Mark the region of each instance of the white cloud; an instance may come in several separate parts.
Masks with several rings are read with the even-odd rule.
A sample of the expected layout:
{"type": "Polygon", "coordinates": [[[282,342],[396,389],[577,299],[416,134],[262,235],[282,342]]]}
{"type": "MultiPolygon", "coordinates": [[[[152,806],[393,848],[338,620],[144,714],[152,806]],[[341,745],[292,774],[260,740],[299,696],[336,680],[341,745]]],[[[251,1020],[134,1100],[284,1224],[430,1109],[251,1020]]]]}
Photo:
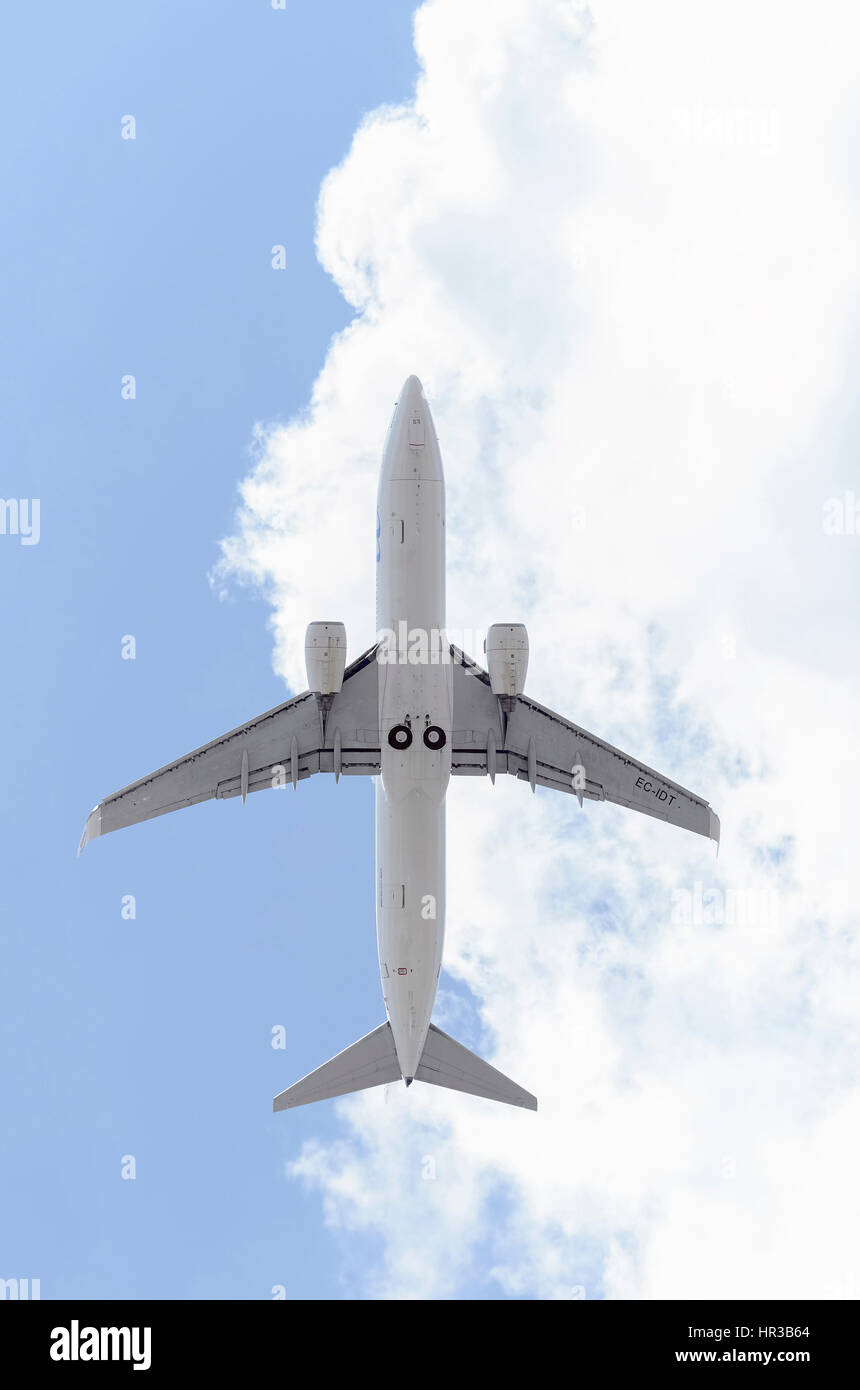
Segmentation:
{"type": "Polygon", "coordinates": [[[538,1116],[420,1087],[342,1101],[343,1142],[308,1149],[294,1170],[322,1192],[331,1225],[380,1236],[385,1254],[366,1291],[420,1297],[455,1293],[483,1278],[509,1294],[567,1298],[578,1285],[616,1297],[858,1296],[860,1228],[852,1192],[858,1162],[857,915],[851,847],[858,842],[857,537],[822,535],[824,499],[858,483],[848,400],[857,329],[856,10],[849,4],[724,3],[574,4],[559,0],[430,0],[415,18],[420,76],[413,105],[372,113],[321,190],[318,253],[357,313],[332,345],[304,418],[264,434],[223,572],[262,584],[273,602],[277,669],[303,686],[302,637],[310,617],[343,617],[353,655],[373,640],[374,503],[380,446],[398,385],[413,370],[423,378],[440,434],[448,481],[450,625],[476,628],[498,619],[529,623],[532,693],[707,796],[721,813],[725,840],[716,865],[705,842],[608,806],[570,807],[511,785],[457,781],[450,790],[448,968],[478,995],[492,1061],[540,1096],[538,1116]],[[778,920],[722,925],[672,922],[673,892],[703,887],[779,894],[778,920]],[[425,1155],[436,1156],[436,1179],[420,1175],[425,1155]]]}

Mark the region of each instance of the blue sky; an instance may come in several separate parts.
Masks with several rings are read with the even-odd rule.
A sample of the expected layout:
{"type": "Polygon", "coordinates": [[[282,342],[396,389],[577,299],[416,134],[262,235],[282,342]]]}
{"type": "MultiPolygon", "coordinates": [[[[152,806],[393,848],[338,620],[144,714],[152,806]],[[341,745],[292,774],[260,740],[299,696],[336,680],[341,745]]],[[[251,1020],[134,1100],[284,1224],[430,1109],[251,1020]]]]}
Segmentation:
{"type": "Polygon", "coordinates": [[[253,4],[21,7],[0,60],[6,190],[2,216],[3,496],[41,499],[40,544],[0,534],[5,623],[2,971],[0,1278],[40,1278],[43,1296],[332,1296],[557,1298],[858,1297],[860,1105],[856,1018],[860,957],[853,846],[860,836],[857,455],[858,240],[856,7],[840,0],[817,29],[800,3],[708,0],[426,0],[415,20],[407,3],[253,4]],[[529,693],[707,798],[722,817],[721,848],[607,804],[562,806],[509,780],[458,779],[449,796],[446,967],[436,1020],[539,1097],[537,1115],[426,1087],[389,1087],[273,1117],[272,1095],[382,1021],[372,906],[372,787],[356,778],[193,809],[74,850],[88,809],[102,796],[277,703],[304,680],[301,642],[309,618],[342,618],[354,656],[373,632],[375,494],[380,448],[398,386],[415,370],[424,382],[441,441],[448,500],[448,622],[477,656],[488,622],[526,621],[530,639],[529,693]],[[776,905],[740,920],[728,901],[776,905]]]}
{"type": "MultiPolygon", "coordinates": [[[[41,498],[41,542],[31,548],[2,537],[6,659],[2,698],[7,794],[2,800],[6,877],[2,916],[2,1103],[0,1276],[41,1278],[42,1296],[267,1297],[278,1282],[291,1294],[341,1296],[337,1250],[322,1229],[319,1201],[283,1179],[282,1163],[308,1130],[309,1116],[273,1117],[270,1100],[277,1091],[380,1021],[373,924],[371,787],[355,781],[303,786],[301,816],[291,793],[154,824],[73,857],[85,814],[101,796],[284,698],[284,683],[273,674],[265,608],[246,591],[220,603],[206,580],[231,521],[254,422],[286,418],[305,402],[331,334],[348,322],[349,310],[313,255],[314,206],[323,174],[347,152],[354,128],[367,108],[407,97],[414,79],[410,5],[400,2],[291,4],[285,14],[263,5],[41,5],[7,17],[2,102],[4,128],[3,299],[3,495],[41,498]],[[137,399],[121,400],[120,377],[136,375],[137,399]],[[120,1179],[122,1155],[136,1155],[137,1179],[120,1179]],[[286,245],[286,270],[271,270],[272,244],[286,245]],[[137,140],[120,139],[121,117],[136,116],[137,140]],[[271,1050],[271,1028],[287,1027],[287,1051],[271,1050]],[[121,920],[121,897],[136,895],[136,920],[121,920]],[[123,635],[136,636],[137,660],[121,660],[123,635]]],[[[333,1127],[325,1109],[310,1120],[315,1134],[333,1127]]]]}

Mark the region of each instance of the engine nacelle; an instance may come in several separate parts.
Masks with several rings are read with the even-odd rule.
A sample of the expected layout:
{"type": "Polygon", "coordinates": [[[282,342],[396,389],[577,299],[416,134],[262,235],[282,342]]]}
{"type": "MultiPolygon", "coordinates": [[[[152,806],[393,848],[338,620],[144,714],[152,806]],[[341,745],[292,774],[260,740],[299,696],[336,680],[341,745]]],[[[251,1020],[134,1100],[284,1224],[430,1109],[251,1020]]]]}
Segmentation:
{"type": "Polygon", "coordinates": [[[512,699],[523,693],[528,665],[529,647],[526,627],[521,624],[504,624],[496,623],[489,628],[484,644],[492,692],[497,696],[512,699]]]}
{"type": "Polygon", "coordinates": [[[341,691],[346,662],[346,626],[340,622],[313,622],[308,625],[305,641],[305,655],[309,690],[317,695],[331,696],[341,691]]]}

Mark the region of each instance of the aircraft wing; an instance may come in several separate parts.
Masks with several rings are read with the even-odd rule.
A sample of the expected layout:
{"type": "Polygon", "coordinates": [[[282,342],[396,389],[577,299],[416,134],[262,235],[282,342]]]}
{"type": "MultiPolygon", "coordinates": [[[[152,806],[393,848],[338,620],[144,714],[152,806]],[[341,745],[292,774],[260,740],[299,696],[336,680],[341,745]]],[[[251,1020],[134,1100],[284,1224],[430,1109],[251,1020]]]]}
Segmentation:
{"type": "Polygon", "coordinates": [[[374,775],[380,771],[376,645],[346,668],[341,691],[335,696],[326,720],[325,740],[316,696],[307,691],[104,799],[89,815],[77,852],[96,836],[214,798],[225,799],[267,788],[297,782],[319,772],[374,775]]]}
{"type": "Polygon", "coordinates": [[[492,692],[488,674],[454,646],[452,771],[453,775],[479,775],[506,772],[535,786],[540,785],[578,796],[580,800],[607,800],[719,841],[721,822],[705,800],[526,696],[517,696],[503,726],[500,702],[492,692]]]}

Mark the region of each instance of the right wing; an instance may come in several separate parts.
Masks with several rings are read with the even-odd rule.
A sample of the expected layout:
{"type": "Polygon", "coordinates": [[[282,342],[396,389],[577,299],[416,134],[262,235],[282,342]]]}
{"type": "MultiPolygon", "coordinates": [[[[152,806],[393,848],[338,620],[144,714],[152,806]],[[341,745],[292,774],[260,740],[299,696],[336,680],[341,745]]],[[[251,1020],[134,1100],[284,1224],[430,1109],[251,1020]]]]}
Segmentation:
{"type": "Polygon", "coordinates": [[[503,723],[499,700],[493,695],[488,674],[455,646],[451,648],[454,665],[454,731],[452,743],[452,775],[468,775],[505,772],[530,783],[577,796],[581,800],[609,801],[710,838],[719,843],[721,822],[706,800],[525,695],[515,697],[512,710],[503,723]]]}
{"type": "Polygon", "coordinates": [[[296,697],[106,798],[89,815],[77,852],[97,836],[214,798],[228,798],[297,781],[319,772],[374,775],[380,771],[376,645],[346,668],[341,691],[335,695],[327,717],[325,741],[317,701],[310,691],[296,697]]]}

